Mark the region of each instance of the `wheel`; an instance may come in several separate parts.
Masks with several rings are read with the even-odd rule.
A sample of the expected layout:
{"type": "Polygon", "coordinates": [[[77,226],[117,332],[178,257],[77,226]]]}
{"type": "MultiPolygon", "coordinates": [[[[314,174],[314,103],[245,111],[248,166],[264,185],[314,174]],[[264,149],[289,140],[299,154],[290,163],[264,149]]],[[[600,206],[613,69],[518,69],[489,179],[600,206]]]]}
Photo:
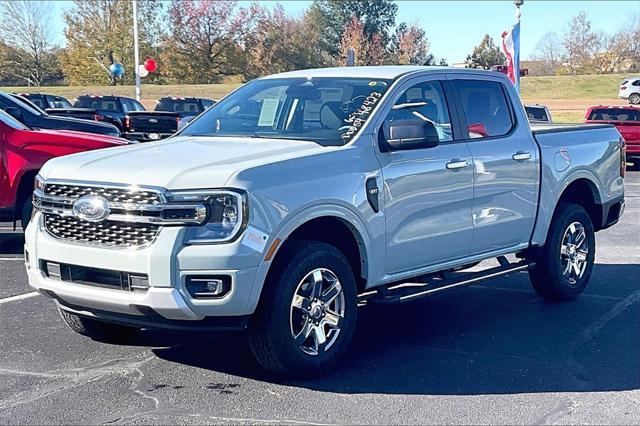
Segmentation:
{"type": "Polygon", "coordinates": [[[552,301],[563,301],[575,299],[584,289],[588,283],[593,269],[595,256],[595,232],[589,215],[581,206],[574,204],[563,204],[559,205],[553,217],[546,243],[540,250],[535,259],[535,267],[529,271],[529,276],[533,286],[537,293],[546,299],[552,301]]]}
{"type": "Polygon", "coordinates": [[[279,259],[283,260],[265,284],[260,304],[250,324],[250,345],[255,358],[262,367],[278,375],[301,378],[321,375],[334,367],[348,347],[356,325],[357,307],[357,295],[355,281],[351,267],[345,256],[333,246],[324,243],[308,241],[291,241],[284,247],[279,259]]]}
{"type": "Polygon", "coordinates": [[[31,219],[33,208],[31,197],[24,202],[21,213],[21,226],[23,230],[24,231],[25,231],[27,226],[31,219]]]}
{"type": "Polygon", "coordinates": [[[635,105],[640,104],[640,94],[636,93],[634,93],[629,96],[629,101],[630,103],[635,105]]]}
{"type": "Polygon", "coordinates": [[[139,329],[132,327],[109,323],[78,315],[59,308],[59,313],[67,325],[74,331],[82,335],[87,336],[95,340],[112,343],[123,343],[131,340],[137,333],[139,329]]]}

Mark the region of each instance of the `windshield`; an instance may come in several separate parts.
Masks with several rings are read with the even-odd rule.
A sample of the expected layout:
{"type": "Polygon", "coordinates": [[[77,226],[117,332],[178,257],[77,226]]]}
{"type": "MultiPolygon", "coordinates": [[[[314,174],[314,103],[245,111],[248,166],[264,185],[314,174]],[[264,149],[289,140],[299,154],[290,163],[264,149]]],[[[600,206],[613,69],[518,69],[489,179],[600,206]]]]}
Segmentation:
{"type": "Polygon", "coordinates": [[[629,121],[640,122],[640,110],[629,109],[619,108],[603,108],[601,109],[593,109],[589,117],[589,120],[598,121],[629,121]]]}
{"type": "Polygon", "coordinates": [[[46,115],[42,109],[41,109],[36,105],[27,99],[21,96],[17,95],[12,95],[16,101],[20,104],[20,106],[26,110],[30,113],[34,115],[41,116],[46,115]]]}
{"type": "Polygon", "coordinates": [[[22,130],[28,130],[29,128],[7,113],[1,109],[0,110],[0,121],[11,127],[15,129],[22,130]]]}
{"type": "Polygon", "coordinates": [[[312,141],[324,146],[339,146],[348,143],[363,126],[392,82],[391,80],[376,80],[360,78],[284,78],[257,80],[247,84],[217,103],[197,118],[182,131],[180,135],[193,136],[233,136],[304,140],[312,141]]]}
{"type": "Polygon", "coordinates": [[[78,98],[74,104],[74,108],[85,108],[106,111],[116,112],[120,112],[121,110],[118,103],[116,98],[100,98],[82,97],[78,98]]]}

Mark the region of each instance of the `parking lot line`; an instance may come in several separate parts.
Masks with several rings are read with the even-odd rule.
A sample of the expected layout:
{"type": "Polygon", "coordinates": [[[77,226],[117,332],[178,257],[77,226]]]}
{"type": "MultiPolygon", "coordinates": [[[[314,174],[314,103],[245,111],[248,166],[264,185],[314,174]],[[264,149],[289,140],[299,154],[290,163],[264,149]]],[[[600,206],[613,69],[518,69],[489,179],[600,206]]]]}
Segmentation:
{"type": "Polygon", "coordinates": [[[24,258],[22,257],[0,257],[0,261],[7,260],[24,260],[24,258]]]}
{"type": "Polygon", "coordinates": [[[29,293],[13,296],[11,296],[6,298],[0,299],[0,305],[14,301],[17,301],[26,299],[39,295],[39,293],[34,291],[29,293]]]}

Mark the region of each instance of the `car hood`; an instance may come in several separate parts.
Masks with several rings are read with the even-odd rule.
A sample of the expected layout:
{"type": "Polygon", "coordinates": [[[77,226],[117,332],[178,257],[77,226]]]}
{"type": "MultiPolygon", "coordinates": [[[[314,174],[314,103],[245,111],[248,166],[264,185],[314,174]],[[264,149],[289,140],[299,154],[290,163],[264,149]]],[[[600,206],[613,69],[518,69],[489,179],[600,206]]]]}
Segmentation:
{"type": "Polygon", "coordinates": [[[99,142],[117,145],[126,145],[131,142],[117,137],[99,134],[68,130],[34,129],[36,130],[32,130],[40,135],[50,135],[58,137],[64,137],[65,139],[80,142],[85,142],[89,140],[95,142],[99,142]]]}
{"type": "Polygon", "coordinates": [[[209,137],[195,137],[185,136],[171,138],[163,141],[124,146],[112,149],[84,152],[54,159],[46,163],[39,173],[46,179],[63,179],[81,181],[108,182],[121,184],[157,186],[172,189],[222,188],[232,175],[237,172],[262,165],[337,149],[337,147],[323,147],[312,142],[304,141],[249,138],[209,137]]]}

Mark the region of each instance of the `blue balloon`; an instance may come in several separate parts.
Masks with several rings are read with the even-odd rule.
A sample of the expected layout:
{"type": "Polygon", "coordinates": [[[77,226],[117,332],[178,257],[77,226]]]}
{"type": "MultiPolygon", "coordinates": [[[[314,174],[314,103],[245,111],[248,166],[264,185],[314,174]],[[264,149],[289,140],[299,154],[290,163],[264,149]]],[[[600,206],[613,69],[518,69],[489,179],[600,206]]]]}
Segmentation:
{"type": "Polygon", "coordinates": [[[114,63],[110,65],[109,69],[112,74],[113,75],[117,77],[123,76],[124,72],[124,67],[119,63],[114,63]]]}

